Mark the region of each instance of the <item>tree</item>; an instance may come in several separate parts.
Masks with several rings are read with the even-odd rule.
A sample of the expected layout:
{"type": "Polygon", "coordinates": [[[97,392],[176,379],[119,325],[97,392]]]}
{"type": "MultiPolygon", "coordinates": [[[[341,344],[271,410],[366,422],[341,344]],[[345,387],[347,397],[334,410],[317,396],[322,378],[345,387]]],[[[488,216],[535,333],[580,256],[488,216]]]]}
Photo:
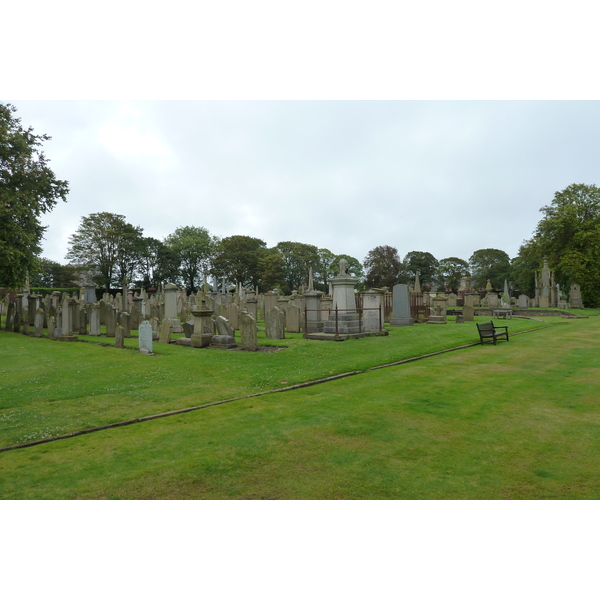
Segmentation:
{"type": "Polygon", "coordinates": [[[212,271],[218,277],[226,276],[229,280],[254,287],[258,284],[260,278],[259,263],[263,252],[266,248],[266,244],[262,239],[241,235],[236,235],[221,239],[216,245],[212,271]]]}
{"type": "Polygon", "coordinates": [[[141,285],[146,288],[153,287],[158,288],[161,284],[177,280],[178,276],[180,263],[179,258],[174,251],[159,240],[149,237],[143,237],[141,243],[140,260],[138,264],[137,271],[138,275],[141,276],[141,285]]]}
{"type": "Polygon", "coordinates": [[[548,258],[549,266],[555,270],[556,279],[560,285],[566,287],[574,282],[580,285],[583,303],[592,306],[600,306],[600,189],[594,185],[572,184],[560,192],[556,192],[551,204],[540,209],[544,216],[537,226],[535,237],[542,254],[548,258]]]}
{"type": "Polygon", "coordinates": [[[515,290],[519,293],[526,294],[531,297],[535,295],[535,273],[539,270],[543,263],[543,253],[539,246],[539,242],[534,237],[532,240],[526,241],[520,246],[518,254],[511,262],[510,275],[510,279],[515,290]]]}
{"type": "Polygon", "coordinates": [[[448,257],[439,261],[437,273],[437,277],[441,284],[455,293],[457,293],[460,283],[462,277],[469,274],[469,266],[468,262],[457,257],[448,257]]]}
{"type": "Polygon", "coordinates": [[[365,259],[363,265],[366,271],[365,284],[368,287],[385,287],[392,288],[398,281],[398,275],[402,267],[402,264],[396,248],[386,245],[382,245],[370,250],[365,259]]]}
{"type": "Polygon", "coordinates": [[[260,272],[259,287],[260,291],[264,293],[277,288],[283,289],[286,285],[285,274],[284,270],[285,266],[284,260],[279,251],[275,247],[262,252],[259,262],[259,274],[260,272]]]}
{"type": "Polygon", "coordinates": [[[59,263],[42,257],[38,262],[38,268],[34,271],[30,273],[30,287],[65,288],[76,286],[79,278],[77,268],[71,265],[62,265],[59,263]]]}
{"type": "Polygon", "coordinates": [[[510,278],[510,259],[507,253],[497,249],[489,248],[475,251],[469,259],[469,263],[474,284],[484,289],[489,279],[496,289],[503,288],[504,280],[510,278]]]}
{"type": "Polygon", "coordinates": [[[138,239],[143,231],[141,227],[136,227],[126,222],[124,216],[106,212],[102,212],[83,217],[77,231],[69,237],[69,249],[65,258],[76,262],[77,266],[96,270],[100,272],[101,279],[106,289],[110,289],[112,284],[121,285],[123,276],[127,276],[139,258],[138,251],[138,239]]]}
{"type": "Polygon", "coordinates": [[[287,241],[278,243],[276,247],[283,259],[284,263],[285,284],[284,289],[284,293],[288,293],[297,288],[302,284],[308,281],[309,270],[312,266],[313,272],[318,269],[319,263],[319,259],[318,248],[313,245],[287,241]]]}
{"type": "Polygon", "coordinates": [[[202,227],[184,226],[177,229],[165,239],[165,244],[175,252],[180,260],[180,275],[188,291],[196,291],[200,287],[201,281],[207,277],[211,267],[211,261],[215,244],[218,240],[210,234],[208,230],[202,227]]]}
{"type": "Polygon", "coordinates": [[[328,280],[332,277],[332,273],[335,269],[336,256],[328,249],[323,248],[318,250],[318,263],[313,272],[313,287],[322,291],[328,291],[328,280]]]}
{"type": "Polygon", "coordinates": [[[359,260],[346,254],[338,254],[340,255],[335,255],[329,271],[329,278],[335,277],[338,273],[338,269],[340,260],[345,259],[348,263],[348,273],[358,279],[356,286],[358,290],[363,286],[364,280],[364,270],[362,265],[359,260]]]}
{"type": "Polygon", "coordinates": [[[11,288],[23,287],[28,272],[36,270],[36,258],[41,252],[41,241],[46,227],[42,226],[40,220],[41,215],[52,210],[59,199],[65,201],[68,190],[68,182],[56,178],[54,173],[48,166],[48,161],[41,150],[42,142],[52,139],[47,135],[33,135],[33,128],[23,129],[20,119],[14,116],[16,109],[13,105],[0,103],[0,287],[11,288]]]}
{"type": "Polygon", "coordinates": [[[438,262],[436,258],[428,252],[412,251],[405,256],[403,262],[402,270],[404,277],[408,279],[407,283],[411,282],[416,278],[417,272],[419,275],[420,284],[430,286],[434,285],[436,278],[438,266],[438,262]]]}

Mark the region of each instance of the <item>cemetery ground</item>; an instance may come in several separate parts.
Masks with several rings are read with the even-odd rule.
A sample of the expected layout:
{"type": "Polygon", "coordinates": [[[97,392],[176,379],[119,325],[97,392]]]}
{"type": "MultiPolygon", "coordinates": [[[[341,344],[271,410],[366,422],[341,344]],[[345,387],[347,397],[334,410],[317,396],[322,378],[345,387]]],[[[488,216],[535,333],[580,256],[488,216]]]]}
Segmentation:
{"type": "Polygon", "coordinates": [[[137,353],[137,338],[125,339],[126,349],[112,348],[113,339],[78,336],[89,343],[65,343],[0,331],[0,447],[4,447],[132,419],[233,398],[238,400],[193,411],[0,453],[0,499],[596,499],[600,497],[600,319],[595,311],[574,311],[588,319],[545,317],[541,320],[509,319],[510,342],[476,345],[385,368],[374,367],[479,341],[475,323],[436,325],[390,328],[390,335],[335,343],[304,340],[300,334],[289,334],[285,340],[258,339],[261,344],[284,347],[275,353],[199,349],[154,343],[154,356],[137,353]],[[358,374],[308,387],[250,397],[245,396],[354,371],[358,374]]]}

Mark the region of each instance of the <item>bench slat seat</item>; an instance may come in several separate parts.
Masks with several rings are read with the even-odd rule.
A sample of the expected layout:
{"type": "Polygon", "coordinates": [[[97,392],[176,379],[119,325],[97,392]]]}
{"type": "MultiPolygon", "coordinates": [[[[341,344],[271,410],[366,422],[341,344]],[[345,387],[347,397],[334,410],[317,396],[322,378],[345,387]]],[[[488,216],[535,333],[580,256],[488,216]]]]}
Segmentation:
{"type": "Polygon", "coordinates": [[[492,342],[495,346],[497,340],[506,339],[504,340],[509,341],[508,326],[495,326],[492,320],[491,322],[477,323],[478,330],[481,344],[485,342],[492,342]]]}

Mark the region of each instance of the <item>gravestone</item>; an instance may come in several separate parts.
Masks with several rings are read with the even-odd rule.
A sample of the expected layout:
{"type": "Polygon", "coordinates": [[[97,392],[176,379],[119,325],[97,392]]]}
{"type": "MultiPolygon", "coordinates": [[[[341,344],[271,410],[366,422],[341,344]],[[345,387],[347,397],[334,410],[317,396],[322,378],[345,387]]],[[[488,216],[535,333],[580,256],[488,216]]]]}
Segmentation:
{"type": "Polygon", "coordinates": [[[119,325],[120,326],[116,326],[114,339],[115,337],[115,348],[123,349],[124,347],[124,329],[123,327],[119,325]]]}
{"type": "Polygon", "coordinates": [[[414,325],[414,321],[411,317],[410,308],[410,294],[408,285],[404,284],[396,284],[393,288],[393,312],[389,322],[390,326],[396,327],[401,326],[410,326],[414,325]]]}
{"type": "Polygon", "coordinates": [[[330,280],[332,287],[332,311],[327,321],[324,325],[324,333],[343,335],[360,333],[360,322],[358,313],[356,309],[355,284],[358,280],[349,273],[349,264],[347,260],[342,258],[339,262],[339,271],[337,275],[330,280]]]}
{"type": "Polygon", "coordinates": [[[370,289],[362,294],[363,309],[362,318],[362,331],[369,332],[379,331],[383,329],[383,302],[384,292],[381,290],[370,289]]]}
{"type": "Polygon", "coordinates": [[[140,323],[138,330],[139,342],[139,348],[140,352],[145,353],[152,353],[152,326],[146,319],[140,323]]]}
{"type": "Polygon", "coordinates": [[[214,311],[210,309],[203,308],[202,310],[192,310],[192,314],[194,318],[194,325],[192,334],[190,336],[192,346],[197,348],[208,347],[214,335],[214,324],[212,318],[214,311]]]}
{"type": "Polygon", "coordinates": [[[492,309],[498,308],[499,306],[499,298],[497,293],[492,292],[488,292],[487,296],[486,297],[487,302],[487,306],[492,309]]]}
{"type": "Polygon", "coordinates": [[[256,321],[253,316],[246,312],[243,312],[240,318],[240,324],[241,346],[243,350],[254,351],[258,350],[258,342],[256,321]]]}
{"type": "Polygon", "coordinates": [[[34,318],[34,337],[42,337],[43,335],[44,314],[44,310],[42,308],[38,308],[35,313],[34,318]]]}
{"type": "Polygon", "coordinates": [[[432,298],[432,305],[430,311],[430,315],[427,324],[447,324],[446,315],[446,298],[442,296],[436,296],[432,298]]]}
{"type": "Polygon", "coordinates": [[[527,309],[529,305],[529,299],[527,295],[523,294],[520,294],[518,300],[518,308],[521,309],[527,309]]]}
{"type": "Polygon", "coordinates": [[[195,323],[194,319],[190,319],[183,323],[184,336],[187,338],[191,338],[194,332],[195,328],[195,323]]]}
{"type": "Polygon", "coordinates": [[[170,343],[171,333],[173,332],[173,328],[172,321],[168,319],[165,319],[161,326],[159,338],[159,343],[170,343]]]}
{"type": "Polygon", "coordinates": [[[56,339],[55,318],[54,316],[49,316],[48,321],[47,334],[49,339],[56,339]]]}
{"type": "Polygon", "coordinates": [[[209,348],[226,349],[236,346],[234,331],[229,324],[228,320],[223,316],[219,315],[215,320],[215,325],[218,333],[212,337],[209,348]]]}
{"type": "Polygon", "coordinates": [[[320,304],[320,299],[323,294],[323,292],[310,289],[304,293],[305,305],[305,329],[304,334],[323,332],[324,324],[321,317],[320,304]]]}
{"type": "Polygon", "coordinates": [[[114,337],[116,328],[116,308],[109,304],[106,305],[105,315],[106,337],[114,337]]]}
{"type": "Polygon", "coordinates": [[[177,300],[179,289],[175,284],[166,284],[164,288],[165,303],[164,304],[164,320],[169,319],[173,327],[173,333],[181,333],[183,330],[177,312],[177,300]]]}
{"type": "Polygon", "coordinates": [[[155,317],[151,317],[149,321],[151,325],[152,329],[152,338],[154,341],[158,341],[159,337],[159,322],[157,318],[155,317]]]}
{"type": "Polygon", "coordinates": [[[90,329],[89,336],[100,336],[100,312],[99,308],[97,304],[91,304],[89,309],[90,321],[90,329]]]}
{"type": "Polygon", "coordinates": [[[470,305],[464,305],[462,309],[463,319],[465,322],[470,321],[468,322],[474,321],[474,307],[470,305]]]}
{"type": "Polygon", "coordinates": [[[290,304],[287,308],[286,317],[286,331],[290,333],[299,333],[301,330],[301,312],[299,307],[290,304]]]}
{"type": "Polygon", "coordinates": [[[583,309],[584,307],[582,300],[581,292],[579,284],[572,284],[570,288],[569,299],[569,303],[571,308],[576,309],[583,309]]]}
{"type": "Polygon", "coordinates": [[[131,317],[130,313],[126,312],[121,312],[119,316],[119,323],[123,328],[124,332],[123,334],[125,338],[131,338],[131,317]]]}
{"type": "Polygon", "coordinates": [[[7,315],[5,325],[5,331],[11,331],[14,329],[15,307],[15,303],[9,301],[7,309],[7,315]]]}
{"type": "Polygon", "coordinates": [[[276,306],[277,304],[278,295],[275,291],[271,290],[263,295],[263,300],[264,306],[262,307],[261,316],[264,321],[266,319],[266,315],[270,309],[276,306]]]}
{"type": "Polygon", "coordinates": [[[285,313],[276,306],[275,306],[268,310],[265,316],[265,337],[268,339],[285,339],[285,313]]]}

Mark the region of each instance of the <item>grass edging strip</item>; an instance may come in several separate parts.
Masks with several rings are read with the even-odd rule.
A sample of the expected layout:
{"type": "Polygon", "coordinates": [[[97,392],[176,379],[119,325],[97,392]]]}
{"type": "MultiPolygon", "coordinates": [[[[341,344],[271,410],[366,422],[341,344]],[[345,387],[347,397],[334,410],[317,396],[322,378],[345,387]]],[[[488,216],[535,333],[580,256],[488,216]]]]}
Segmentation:
{"type": "MultiPolygon", "coordinates": [[[[0,447],[0,452],[25,448],[70,438],[114,428],[121,427],[190,412],[227,403],[275,393],[279,393],[312,386],[364,373],[370,371],[408,363],[438,355],[480,345],[480,341],[469,344],[463,345],[397,361],[369,368],[363,371],[353,371],[289,386],[238,397],[231,398],[176,410],[137,418],[101,426],[90,428],[56,436],[10,446],[0,447]]],[[[511,334],[513,336],[536,331],[554,326],[546,325],[540,327],[511,334]]]]}

